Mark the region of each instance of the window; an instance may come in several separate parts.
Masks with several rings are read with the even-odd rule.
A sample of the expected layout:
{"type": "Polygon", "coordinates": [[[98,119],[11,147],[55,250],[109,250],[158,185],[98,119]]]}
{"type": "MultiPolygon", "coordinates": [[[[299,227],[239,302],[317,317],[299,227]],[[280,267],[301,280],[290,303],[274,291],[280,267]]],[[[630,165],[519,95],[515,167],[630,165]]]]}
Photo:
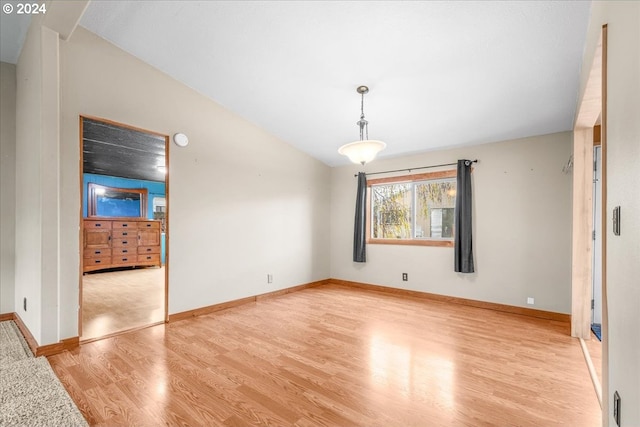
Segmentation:
{"type": "Polygon", "coordinates": [[[368,180],[369,192],[368,221],[368,243],[424,245],[441,246],[453,246],[454,226],[454,215],[456,192],[456,170],[388,178],[368,180]]]}
{"type": "Polygon", "coordinates": [[[166,232],[166,199],[163,197],[159,197],[154,197],[152,202],[153,206],[153,219],[160,220],[161,222],[161,232],[164,233],[166,232]]]}

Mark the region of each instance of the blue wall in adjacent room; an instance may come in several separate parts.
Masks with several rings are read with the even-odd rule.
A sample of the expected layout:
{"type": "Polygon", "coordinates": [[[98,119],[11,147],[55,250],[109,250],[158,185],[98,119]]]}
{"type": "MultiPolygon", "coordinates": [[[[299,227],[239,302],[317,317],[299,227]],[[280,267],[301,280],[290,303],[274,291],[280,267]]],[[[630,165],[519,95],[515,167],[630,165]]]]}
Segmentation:
{"type": "Polygon", "coordinates": [[[148,190],[147,210],[147,217],[153,220],[153,197],[165,197],[165,183],[161,182],[150,181],[122,178],[118,177],[94,174],[83,173],[83,215],[86,219],[88,215],[87,200],[88,202],[88,183],[93,183],[106,186],[118,188],[132,188],[136,189],[145,188],[148,190]]]}
{"type": "MultiPolygon", "coordinates": [[[[83,173],[83,192],[82,199],[83,217],[87,218],[88,214],[87,200],[88,202],[88,183],[93,183],[106,186],[118,188],[132,188],[137,189],[142,188],[146,188],[148,192],[147,209],[147,217],[153,220],[153,201],[154,197],[165,197],[165,183],[161,182],[141,180],[122,178],[118,177],[94,174],[83,173]]],[[[162,264],[165,264],[165,233],[161,234],[161,254],[162,264]]]]}

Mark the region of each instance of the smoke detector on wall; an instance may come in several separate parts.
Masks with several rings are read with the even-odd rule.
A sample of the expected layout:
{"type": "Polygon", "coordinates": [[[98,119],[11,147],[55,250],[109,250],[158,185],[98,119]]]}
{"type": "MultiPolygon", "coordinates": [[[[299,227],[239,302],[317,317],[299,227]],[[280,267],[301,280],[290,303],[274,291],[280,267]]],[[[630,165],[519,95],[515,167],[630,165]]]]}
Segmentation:
{"type": "Polygon", "coordinates": [[[181,133],[177,133],[173,135],[173,140],[175,144],[181,147],[185,147],[187,146],[189,142],[188,138],[185,134],[181,133]]]}

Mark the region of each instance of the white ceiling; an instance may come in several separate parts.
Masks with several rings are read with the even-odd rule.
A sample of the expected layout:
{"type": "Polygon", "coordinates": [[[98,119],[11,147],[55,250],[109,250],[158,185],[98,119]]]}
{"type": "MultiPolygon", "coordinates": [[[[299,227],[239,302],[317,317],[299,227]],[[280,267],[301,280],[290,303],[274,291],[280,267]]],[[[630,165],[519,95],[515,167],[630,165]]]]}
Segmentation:
{"type": "Polygon", "coordinates": [[[538,135],[572,129],[577,98],[579,78],[590,7],[587,1],[500,1],[496,2],[370,1],[92,1],[81,21],[81,25],[265,129],[274,135],[331,166],[349,163],[336,152],[339,146],[357,139],[360,98],[355,89],[363,83],[371,89],[365,97],[365,113],[369,123],[369,137],[388,142],[382,157],[538,135]]]}
{"type": "Polygon", "coordinates": [[[27,14],[19,14],[17,10],[17,4],[27,2],[13,1],[8,1],[2,0],[2,13],[0,13],[0,61],[13,64],[16,64],[31,21],[31,15],[27,14]]]}

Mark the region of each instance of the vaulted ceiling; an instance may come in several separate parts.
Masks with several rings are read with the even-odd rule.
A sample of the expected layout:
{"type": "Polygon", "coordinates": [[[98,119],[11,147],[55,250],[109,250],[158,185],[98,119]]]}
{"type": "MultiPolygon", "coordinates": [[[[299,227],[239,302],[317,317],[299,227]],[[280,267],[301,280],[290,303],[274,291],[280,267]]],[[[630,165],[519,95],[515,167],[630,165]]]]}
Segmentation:
{"type": "Polygon", "coordinates": [[[387,141],[388,147],[380,157],[477,144],[569,130],[573,127],[581,64],[591,3],[586,1],[233,1],[92,1],[81,20],[81,25],[301,150],[332,166],[348,163],[336,150],[342,145],[357,139],[360,99],[355,87],[364,84],[371,88],[364,105],[371,138],[387,141]]]}

